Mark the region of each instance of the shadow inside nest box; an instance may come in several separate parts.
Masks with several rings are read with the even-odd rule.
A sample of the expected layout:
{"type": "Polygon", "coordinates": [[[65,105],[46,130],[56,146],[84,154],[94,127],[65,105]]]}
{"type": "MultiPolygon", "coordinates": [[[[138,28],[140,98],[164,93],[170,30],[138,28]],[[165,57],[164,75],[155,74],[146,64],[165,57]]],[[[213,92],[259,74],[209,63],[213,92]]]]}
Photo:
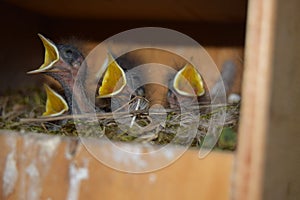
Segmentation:
{"type": "Polygon", "coordinates": [[[245,22],[231,23],[225,23],[197,21],[169,21],[159,20],[161,21],[139,20],[85,19],[57,18],[38,14],[3,2],[0,2],[0,9],[2,16],[3,29],[0,34],[1,49],[0,54],[1,69],[0,92],[10,88],[13,89],[22,88],[26,86],[33,86],[41,82],[40,76],[28,76],[26,72],[39,67],[43,62],[43,58],[44,50],[36,33],[41,33],[50,38],[55,42],[64,41],[76,41],[90,50],[96,42],[100,42],[113,35],[129,29],[141,27],[152,26],[168,28],[181,32],[191,37],[204,46],[221,47],[235,47],[242,48],[244,46],[245,22]]]}

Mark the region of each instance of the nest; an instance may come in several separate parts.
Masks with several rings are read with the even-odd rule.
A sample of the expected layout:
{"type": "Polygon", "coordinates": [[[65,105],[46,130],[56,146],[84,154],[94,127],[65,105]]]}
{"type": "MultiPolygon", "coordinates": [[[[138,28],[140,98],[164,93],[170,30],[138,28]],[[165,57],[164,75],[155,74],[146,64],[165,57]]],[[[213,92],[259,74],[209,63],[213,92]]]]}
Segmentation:
{"type": "MultiPolygon", "coordinates": [[[[123,112],[115,113],[96,113],[97,121],[81,120],[84,118],[88,120],[89,116],[75,115],[65,115],[57,117],[40,117],[44,111],[46,96],[39,88],[33,88],[20,91],[7,91],[4,95],[0,97],[0,129],[5,129],[16,130],[22,132],[32,132],[68,136],[94,137],[99,138],[105,136],[111,140],[115,141],[130,142],[138,142],[162,145],[170,143],[186,145],[186,137],[189,137],[189,131],[192,113],[184,113],[177,109],[169,109],[162,112],[159,110],[152,110],[151,114],[148,110],[143,111],[139,110],[128,113],[123,112]],[[78,126],[84,126],[86,130],[82,133],[78,130],[78,126]],[[135,125],[129,124],[133,117],[135,121],[135,125]],[[128,123],[119,123],[120,120],[127,121],[128,123]],[[179,133],[187,133],[179,135],[182,137],[175,137],[179,133]],[[157,123],[153,123],[156,119],[157,123]]],[[[209,105],[198,105],[191,109],[201,113],[196,118],[198,123],[196,129],[196,134],[189,142],[191,147],[200,148],[203,142],[211,123],[211,120],[222,112],[226,111],[226,115],[225,122],[220,125],[223,129],[219,138],[218,134],[218,141],[214,148],[226,150],[233,150],[236,148],[238,123],[239,119],[239,104],[228,104],[224,105],[214,105],[216,109],[211,110],[209,105]]]]}

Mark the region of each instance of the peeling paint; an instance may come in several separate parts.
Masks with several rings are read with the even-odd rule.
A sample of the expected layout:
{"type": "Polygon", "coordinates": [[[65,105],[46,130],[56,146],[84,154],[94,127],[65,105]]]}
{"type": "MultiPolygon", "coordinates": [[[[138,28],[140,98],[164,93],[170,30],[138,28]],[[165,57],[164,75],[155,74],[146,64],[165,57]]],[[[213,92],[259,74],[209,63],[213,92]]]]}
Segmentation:
{"type": "Polygon", "coordinates": [[[7,156],[6,161],[3,177],[3,183],[2,187],[3,189],[3,193],[4,197],[6,197],[12,193],[15,187],[18,177],[18,172],[16,164],[16,160],[14,159],[15,155],[15,151],[13,151],[7,156]]]}
{"type": "Polygon", "coordinates": [[[69,181],[70,181],[69,185],[69,189],[68,193],[67,200],[77,200],[79,195],[80,187],[81,180],[88,179],[89,175],[88,169],[87,166],[81,168],[77,168],[75,164],[73,163],[71,163],[69,169],[69,177],[70,177],[69,181]]]}

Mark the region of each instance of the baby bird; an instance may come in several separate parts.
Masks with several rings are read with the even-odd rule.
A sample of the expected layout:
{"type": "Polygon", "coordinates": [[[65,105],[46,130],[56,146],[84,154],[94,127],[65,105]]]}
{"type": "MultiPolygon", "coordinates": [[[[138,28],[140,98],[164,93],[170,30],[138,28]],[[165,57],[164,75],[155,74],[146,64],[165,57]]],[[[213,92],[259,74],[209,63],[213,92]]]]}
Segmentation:
{"type": "MultiPolygon", "coordinates": [[[[45,88],[48,95],[48,100],[49,102],[53,101],[53,98],[49,99],[49,97],[59,97],[60,101],[55,100],[55,106],[60,102],[60,106],[64,112],[68,112],[72,114],[77,113],[90,113],[95,112],[95,107],[91,101],[87,93],[87,88],[85,87],[85,83],[88,78],[87,75],[87,65],[84,61],[84,57],[78,49],[71,45],[59,44],[57,45],[53,42],[40,34],[38,34],[43,43],[45,50],[44,62],[38,69],[28,72],[28,74],[38,74],[43,73],[53,78],[59,82],[64,91],[65,101],[62,101],[63,97],[60,96],[47,86],[45,88]]],[[[104,98],[110,97],[120,92],[126,84],[125,72],[121,68],[109,53],[109,62],[98,91],[99,97],[104,98]],[[120,77],[122,81],[119,81],[120,77]]],[[[46,111],[44,115],[53,115],[46,111]]],[[[55,115],[62,114],[61,112],[57,112],[55,115]]],[[[48,103],[48,107],[54,104],[48,103]]],[[[51,110],[52,108],[49,107],[45,109],[51,110]]]]}
{"type": "MultiPolygon", "coordinates": [[[[78,49],[71,45],[61,44],[57,45],[53,42],[40,34],[38,34],[45,48],[45,53],[44,62],[38,69],[28,72],[28,74],[38,74],[43,73],[57,80],[63,88],[65,99],[47,86],[45,86],[48,97],[45,115],[55,116],[67,112],[72,114],[75,113],[90,113],[95,112],[95,107],[87,93],[87,89],[85,85],[87,79],[91,78],[95,79],[95,77],[87,77],[87,65],[84,56],[78,49]],[[57,110],[57,108],[51,108],[51,106],[61,104],[57,112],[51,111],[49,110],[57,110]],[[56,103],[50,103],[54,101],[56,103]]],[[[98,89],[98,98],[110,98],[120,93],[126,94],[126,90],[130,90],[130,83],[128,87],[128,81],[132,82],[133,77],[126,77],[125,71],[112,56],[112,54],[108,53],[108,61],[100,82],[98,89]]],[[[193,65],[188,63],[181,69],[177,72],[172,80],[172,88],[179,94],[176,96],[188,97],[199,97],[205,94],[205,90],[204,83],[200,74],[193,65]]],[[[144,89],[136,93],[131,91],[131,94],[142,96],[141,91],[145,93],[144,89]]],[[[172,94],[171,97],[166,98],[173,99],[172,94]]]]}

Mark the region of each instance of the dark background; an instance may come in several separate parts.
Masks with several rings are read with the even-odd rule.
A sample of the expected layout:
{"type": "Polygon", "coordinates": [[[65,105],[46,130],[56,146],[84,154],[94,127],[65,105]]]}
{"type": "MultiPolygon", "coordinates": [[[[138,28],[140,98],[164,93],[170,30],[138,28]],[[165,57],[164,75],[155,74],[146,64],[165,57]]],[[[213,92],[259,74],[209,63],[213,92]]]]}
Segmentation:
{"type": "Polygon", "coordinates": [[[1,45],[0,54],[1,71],[0,88],[2,92],[8,89],[17,89],[26,86],[36,85],[40,81],[38,77],[26,75],[26,71],[34,69],[40,66],[43,61],[44,50],[36,33],[41,33],[50,38],[55,42],[72,40],[79,43],[83,43],[87,50],[89,49],[89,43],[99,42],[115,34],[133,28],[148,26],[155,26],[173,29],[181,32],[191,37],[199,42],[202,46],[219,47],[243,47],[245,38],[246,5],[246,1],[237,0],[223,1],[213,0],[208,2],[206,1],[152,1],[149,3],[142,3],[138,1],[94,1],[90,0],[86,1],[63,1],[55,0],[51,1],[17,0],[0,1],[1,23],[2,24],[0,41],[1,45]]]}

